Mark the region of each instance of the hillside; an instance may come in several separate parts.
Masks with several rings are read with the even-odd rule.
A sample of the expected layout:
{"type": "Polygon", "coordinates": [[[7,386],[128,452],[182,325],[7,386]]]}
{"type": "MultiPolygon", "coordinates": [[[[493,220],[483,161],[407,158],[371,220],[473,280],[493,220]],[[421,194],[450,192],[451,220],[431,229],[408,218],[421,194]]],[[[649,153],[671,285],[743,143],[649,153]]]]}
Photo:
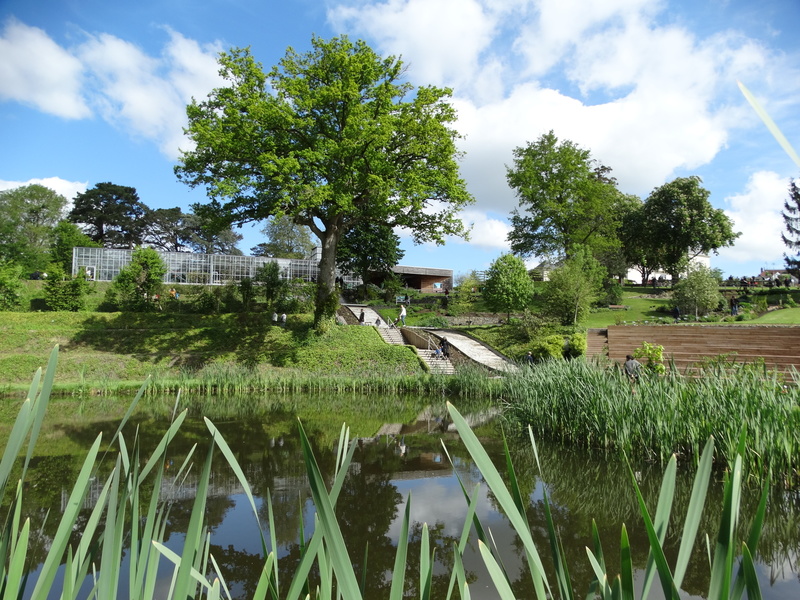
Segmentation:
{"type": "Polygon", "coordinates": [[[57,381],[61,385],[88,382],[112,385],[117,382],[142,382],[147,375],[166,377],[188,372],[196,373],[235,364],[262,369],[359,375],[364,373],[407,374],[423,372],[416,356],[409,348],[387,346],[373,328],[336,326],[322,336],[312,334],[310,317],[304,315],[290,316],[286,328],[272,326],[265,314],[196,315],[161,313],[140,314],[43,312],[35,313],[6,312],[0,315],[0,386],[29,383],[34,370],[46,363],[49,353],[56,344],[61,346],[57,381]]]}

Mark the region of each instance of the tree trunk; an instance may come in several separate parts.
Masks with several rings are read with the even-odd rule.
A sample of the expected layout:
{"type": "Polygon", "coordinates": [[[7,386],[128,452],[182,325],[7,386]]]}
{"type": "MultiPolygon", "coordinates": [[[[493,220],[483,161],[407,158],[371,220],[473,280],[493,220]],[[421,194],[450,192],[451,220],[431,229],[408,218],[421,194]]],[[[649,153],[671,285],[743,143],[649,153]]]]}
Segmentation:
{"type": "Polygon", "coordinates": [[[314,323],[316,327],[326,319],[334,316],[338,307],[338,298],[336,294],[335,280],[336,276],[336,251],[340,235],[338,227],[334,226],[328,226],[321,237],[322,250],[317,283],[317,288],[314,323]]]}

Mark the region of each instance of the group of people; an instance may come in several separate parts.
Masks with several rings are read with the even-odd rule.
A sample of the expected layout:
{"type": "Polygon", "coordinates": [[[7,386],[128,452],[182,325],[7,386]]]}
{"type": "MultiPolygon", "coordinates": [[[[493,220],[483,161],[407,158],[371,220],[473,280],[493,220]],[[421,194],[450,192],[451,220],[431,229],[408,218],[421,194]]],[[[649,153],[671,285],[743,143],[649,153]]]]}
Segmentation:
{"type": "MultiPolygon", "coordinates": [[[[284,312],[280,316],[280,325],[285,328],[287,320],[287,316],[284,312]]],[[[278,324],[279,318],[277,312],[273,312],[272,318],[272,322],[273,326],[277,326],[278,324]]]]}

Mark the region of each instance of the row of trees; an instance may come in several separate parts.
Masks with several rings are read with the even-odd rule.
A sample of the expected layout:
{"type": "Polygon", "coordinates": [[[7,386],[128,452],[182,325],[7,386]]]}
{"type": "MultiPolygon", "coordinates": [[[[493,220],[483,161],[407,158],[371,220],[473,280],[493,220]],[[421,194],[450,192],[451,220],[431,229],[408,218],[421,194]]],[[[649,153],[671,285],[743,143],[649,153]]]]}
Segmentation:
{"type": "Polygon", "coordinates": [[[710,193],[702,187],[700,178],[695,176],[678,178],[657,188],[643,201],[637,197],[620,192],[609,168],[593,159],[590,152],[567,140],[560,142],[551,130],[534,142],[514,150],[514,162],[507,170],[508,183],[516,193],[520,205],[511,215],[512,228],[509,238],[513,252],[521,257],[547,256],[559,259],[569,258],[580,248],[587,249],[607,270],[610,276],[623,278],[631,267],[637,269],[645,282],[654,271],[666,271],[676,282],[694,257],[732,245],[739,234],[733,231],[733,224],[721,209],[715,209],[709,202],[710,193]]]}

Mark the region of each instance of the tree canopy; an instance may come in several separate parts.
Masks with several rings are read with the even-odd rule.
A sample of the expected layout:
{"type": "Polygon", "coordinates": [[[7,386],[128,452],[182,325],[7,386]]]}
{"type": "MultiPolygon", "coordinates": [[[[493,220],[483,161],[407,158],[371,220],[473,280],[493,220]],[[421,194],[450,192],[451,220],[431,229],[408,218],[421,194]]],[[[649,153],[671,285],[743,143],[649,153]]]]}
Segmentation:
{"type": "Polygon", "coordinates": [[[250,250],[254,256],[264,256],[280,258],[290,258],[303,259],[308,258],[315,247],[308,227],[295,224],[289,216],[274,216],[269,218],[261,231],[269,241],[259,244],[250,250]]]}
{"type": "Polygon", "coordinates": [[[100,243],[105,247],[131,249],[142,244],[146,228],[148,207],[140,201],[136,188],[105,182],[75,196],[74,206],[68,216],[69,220],[82,226],[83,231],[94,241],[100,243]]]}
{"type": "Polygon", "coordinates": [[[483,289],[483,297],[488,307],[495,312],[506,312],[509,318],[511,311],[520,311],[529,306],[533,298],[534,290],[534,283],[528,273],[523,261],[512,254],[503,254],[492,263],[487,271],[483,289]]]}
{"type": "Polygon", "coordinates": [[[13,261],[27,271],[44,270],[50,259],[48,255],[53,229],[62,218],[67,201],[65,197],[46,187],[37,184],[33,184],[8,190],[0,191],[0,259],[13,261]]]}
{"type": "Polygon", "coordinates": [[[371,273],[387,275],[392,272],[392,268],[397,265],[404,255],[404,251],[400,247],[400,239],[389,226],[379,223],[366,222],[347,232],[341,239],[337,254],[337,265],[341,271],[361,276],[365,291],[371,273]]]}
{"type": "Polygon", "coordinates": [[[676,179],[657,188],[649,195],[641,209],[641,215],[630,223],[639,228],[636,238],[640,244],[638,249],[642,256],[651,257],[649,263],[657,262],[676,282],[691,260],[699,255],[714,252],[723,247],[731,246],[740,234],[733,231],[733,223],[723,210],[714,208],[709,201],[710,192],[702,187],[700,176],[691,176],[676,179]]]}
{"type": "Polygon", "coordinates": [[[591,153],[568,140],[560,141],[551,131],[524,147],[518,147],[513,151],[514,161],[512,166],[507,168],[507,182],[515,191],[520,207],[513,211],[511,218],[512,229],[508,237],[513,253],[523,256],[569,256],[572,247],[579,245],[587,246],[598,252],[618,246],[617,232],[621,217],[620,205],[628,201],[616,188],[615,180],[609,176],[610,169],[592,159],[591,153]]]}
{"type": "Polygon", "coordinates": [[[574,250],[573,255],[565,260],[563,264],[550,273],[544,296],[547,314],[557,319],[564,325],[575,325],[580,323],[588,316],[591,305],[599,298],[606,275],[606,270],[592,255],[588,248],[578,245],[574,250]]]}
{"type": "Polygon", "coordinates": [[[460,135],[450,126],[457,118],[449,99],[452,91],[429,86],[416,88],[400,80],[404,73],[403,61],[395,57],[381,58],[363,41],[352,42],[344,35],[327,41],[313,36],[311,50],[301,55],[289,47],[284,58],[266,74],[246,49],[236,49],[220,54],[220,72],[228,86],[213,90],[207,99],[188,105],[188,134],[195,148],[182,154],[176,177],[191,186],[205,186],[210,201],[195,208],[198,213],[231,225],[262,220],[273,215],[289,215],[294,223],[307,226],[319,238],[322,252],[315,315],[317,325],[336,311],[335,270],[337,248],[342,235],[365,222],[407,227],[417,242],[430,241],[443,244],[445,236],[466,234],[457,212],[472,200],[458,172],[456,141],[460,135]]]}
{"type": "Polygon", "coordinates": [[[792,274],[796,276],[800,276],[800,189],[795,181],[791,181],[789,188],[789,198],[784,203],[784,210],[782,214],[785,226],[785,233],[782,233],[782,240],[787,247],[792,252],[793,256],[784,254],[786,268],[792,274]]]}

